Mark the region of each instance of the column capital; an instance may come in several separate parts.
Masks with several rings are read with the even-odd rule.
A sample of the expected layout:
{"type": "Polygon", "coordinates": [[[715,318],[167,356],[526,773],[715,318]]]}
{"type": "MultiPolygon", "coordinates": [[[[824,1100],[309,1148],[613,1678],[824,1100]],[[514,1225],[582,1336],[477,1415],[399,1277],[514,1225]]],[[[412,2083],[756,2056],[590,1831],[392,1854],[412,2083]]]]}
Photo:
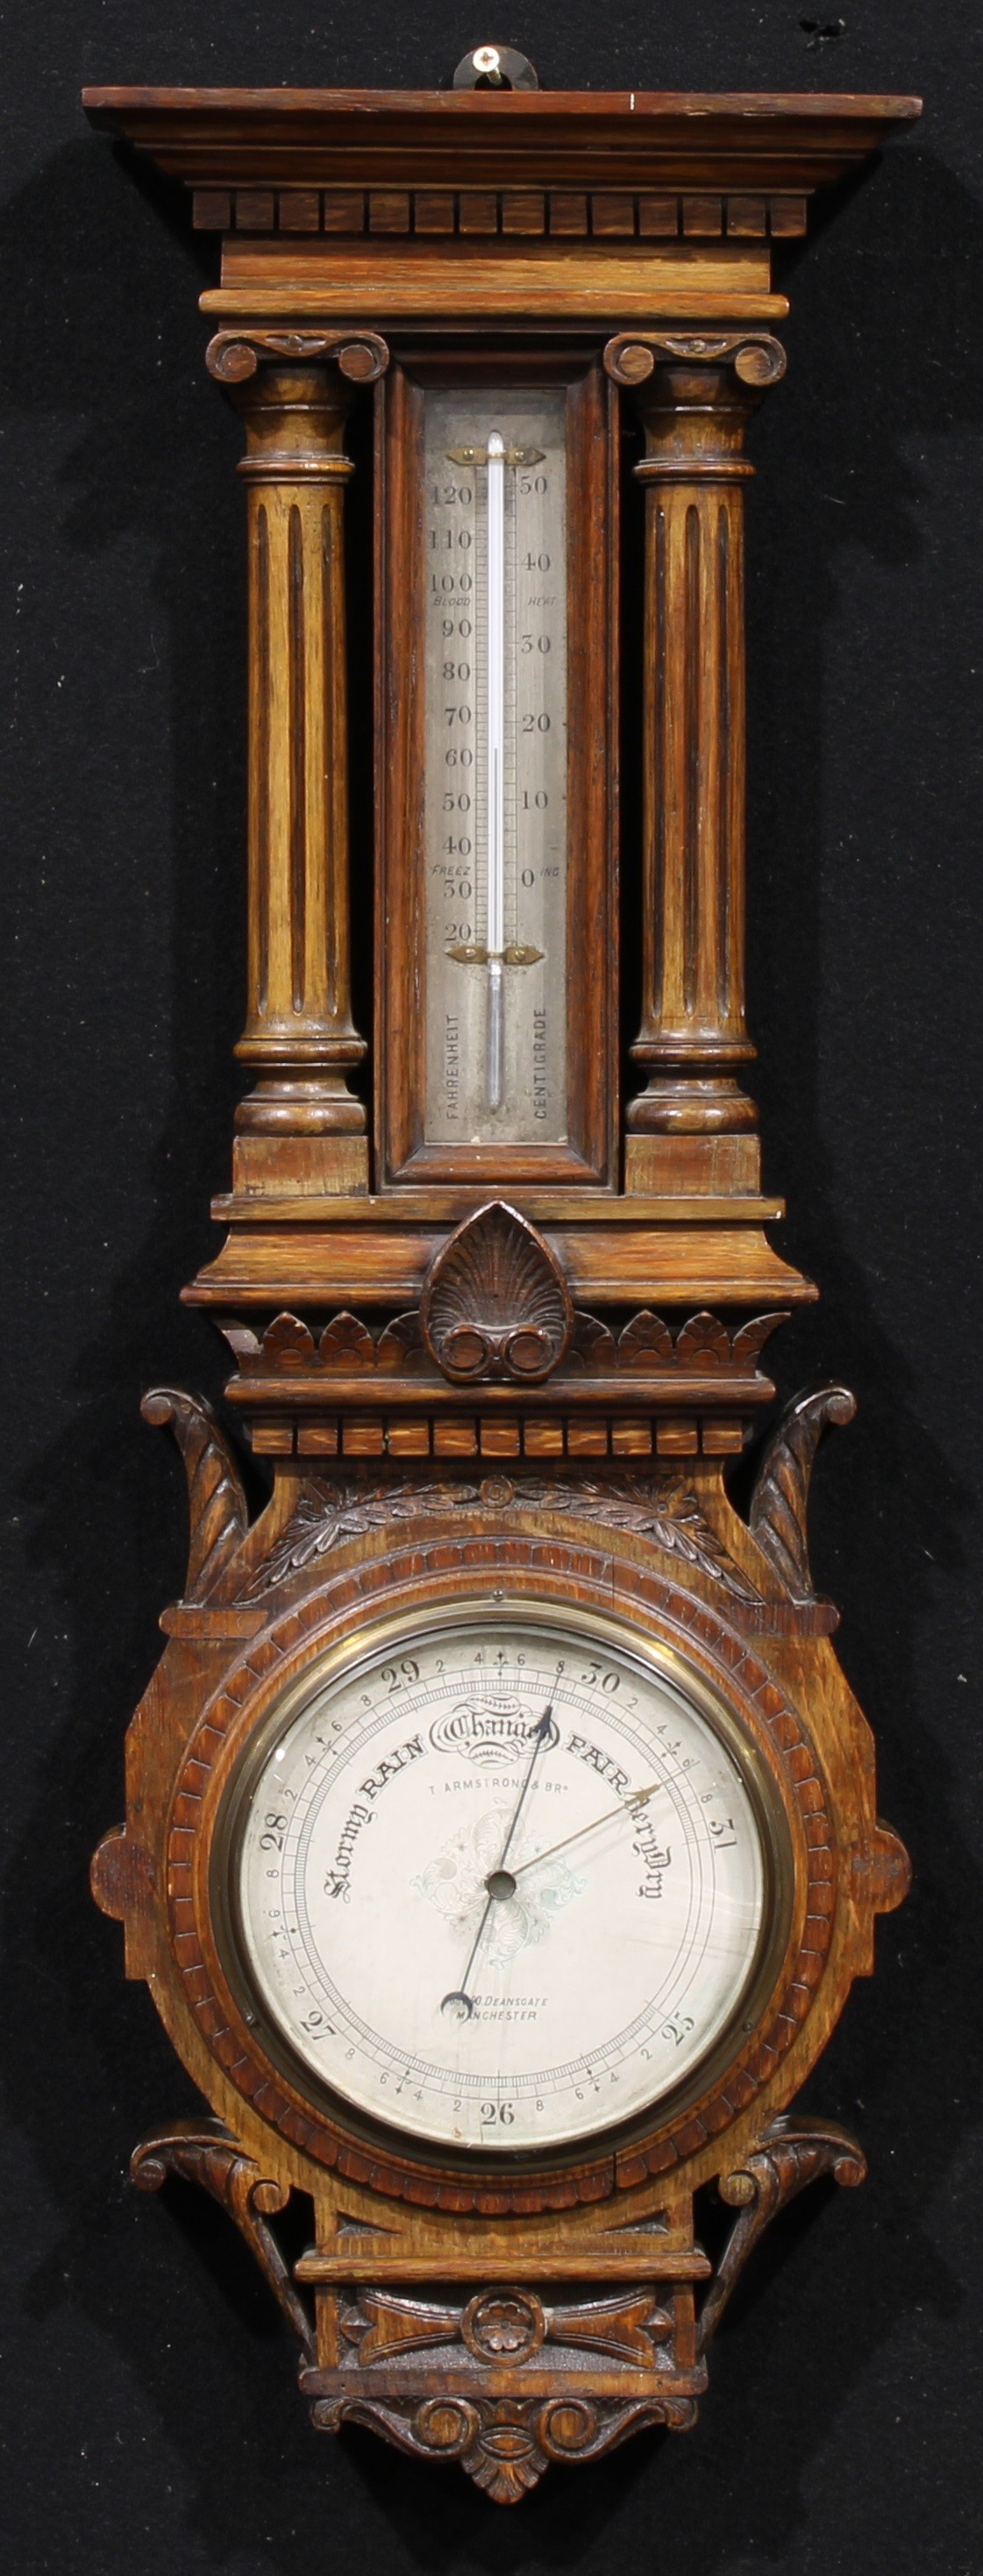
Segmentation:
{"type": "Polygon", "coordinates": [[[780,342],[769,331],[748,329],[714,333],[626,330],[613,336],[604,347],[603,364],[610,378],[621,387],[637,391],[658,369],[666,366],[732,369],[739,382],[752,396],[779,381],[786,371],[787,356],[780,342]]]}
{"type": "Polygon", "coordinates": [[[240,385],[256,374],[261,362],[269,364],[327,362],[336,364],[342,374],[354,385],[377,382],[389,367],[389,344],[376,332],[355,327],[344,330],[318,329],[279,330],[249,327],[220,329],[207,344],[206,366],[216,380],[225,385],[240,385]]]}

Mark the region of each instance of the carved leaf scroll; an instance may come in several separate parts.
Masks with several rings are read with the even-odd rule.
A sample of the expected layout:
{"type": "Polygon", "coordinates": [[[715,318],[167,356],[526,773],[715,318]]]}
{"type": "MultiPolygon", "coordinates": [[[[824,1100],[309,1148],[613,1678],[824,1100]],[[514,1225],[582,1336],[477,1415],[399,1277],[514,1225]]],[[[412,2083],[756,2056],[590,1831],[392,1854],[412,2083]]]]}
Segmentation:
{"type": "Polygon", "coordinates": [[[759,1597],[753,1585],[732,1560],[723,1543],[705,1517],[690,1486],[676,1472],[661,1476],[549,1482],[531,1479],[518,1489],[515,1497],[540,1510],[582,1511],[587,1518],[648,1537],[657,1545],[708,1575],[735,1599],[751,1602],[759,1597]]]}
{"type": "Polygon", "coordinates": [[[822,1434],[829,1424],[846,1424],[854,1418],[857,1403],[848,1389],[833,1385],[799,1396],[785,1412],[766,1449],[753,1492],[749,1516],[750,1529],[790,1599],[811,1602],[816,1598],[809,1564],[807,1522],[809,1488],[816,1451],[822,1434]]]}
{"type": "Polygon", "coordinates": [[[420,1477],[373,1485],[312,1483],[303,1488],[286,1531],[254,1577],[243,1598],[254,1600],[310,1566],[344,1542],[400,1520],[492,1506],[561,1514],[578,1513],[596,1523],[635,1532],[708,1576],[735,1600],[754,1603],[761,1595],[734,1562],[703,1513],[692,1490],[675,1470],[662,1476],[638,1477],[625,1474],[603,1479],[524,1477],[520,1482],[499,1476],[479,1482],[420,1477]]]}
{"type": "Polygon", "coordinates": [[[671,1366],[673,1359],[672,1337],[663,1319],[649,1310],[640,1310],[623,1329],[617,1344],[617,1364],[619,1368],[642,1368],[649,1370],[671,1366]]]}
{"type": "Polygon", "coordinates": [[[303,1488],[285,1533],[256,1573],[244,1597],[249,1602],[308,1567],[346,1541],[422,1513],[450,1511],[479,1503],[479,1487],[452,1480],[407,1479],[369,1487],[358,1483],[329,1485],[315,1481],[303,1488]]]}
{"type": "Polygon", "coordinates": [[[600,1319],[583,1310],[576,1310],[574,1318],[574,1326],[569,1355],[574,1362],[598,1372],[608,1373],[620,1364],[620,1352],[625,1340],[625,1333],[621,1338],[621,1343],[617,1343],[609,1327],[600,1319]]]}
{"type": "Polygon", "coordinates": [[[676,1343],[676,1358],[679,1366],[703,1372],[728,1368],[731,1354],[730,1336],[721,1319],[708,1312],[701,1312],[688,1319],[679,1332],[676,1343]]]}
{"type": "Polygon", "coordinates": [[[328,1368],[349,1372],[376,1366],[376,1352],[372,1334],[364,1323],[352,1313],[345,1311],[336,1316],[324,1329],[320,1338],[319,1353],[321,1364],[328,1368]]]}
{"type": "MultiPolygon", "coordinates": [[[[504,1359],[497,1352],[501,1316],[490,1323],[497,1347],[483,1356],[475,1344],[470,1374],[439,1359],[424,1333],[421,1309],[410,1309],[392,1319],[374,1336],[368,1323],[345,1309],[326,1323],[318,1339],[301,1319],[284,1310],[260,1331],[238,1318],[224,1318],[220,1326],[245,1376],[338,1373],[348,1376],[371,1370],[392,1376],[431,1371],[435,1365],[456,1384],[480,1384],[487,1376],[508,1376],[516,1383],[537,1383],[535,1369],[522,1365],[523,1350],[511,1346],[504,1359]]],[[[752,1377],[766,1339],[788,1316],[781,1311],[754,1318],[730,1333],[721,1319],[705,1311],[687,1318],[673,1335],[665,1319],[646,1307],[628,1319],[617,1338],[606,1322],[583,1310],[573,1311],[569,1338],[555,1363],[551,1359],[544,1373],[566,1360],[577,1371],[600,1377],[625,1372],[648,1378],[679,1372],[752,1377]]],[[[478,1303],[478,1292],[458,1279],[456,1294],[460,1303],[478,1303]]],[[[549,1311],[560,1321],[554,1282],[549,1291],[549,1311]]],[[[538,1361],[544,1354],[539,1343],[524,1358],[538,1361]]],[[[547,1245],[541,1244],[545,1258],[552,1261],[547,1245]]],[[[465,1328],[475,1325],[472,1312],[465,1328]]]]}
{"type": "Polygon", "coordinates": [[[527,1384],[540,1383],[561,1361],[571,1340],[573,1307],[562,1271],[541,1234],[503,1202],[492,1202],[460,1225],[436,1255],[425,1284],[419,1313],[425,1345],[443,1374],[457,1383],[476,1383],[496,1376],[527,1384]]]}
{"type": "Polygon", "coordinates": [[[160,2189],[170,2173],[203,2187],[233,2218],[281,2309],[298,2338],[306,2361],[316,2360],[316,2334],[267,2219],[286,2208],[290,2195],[289,2186],[267,2177],[220,2121],[180,2120],[151,2132],[136,2148],[131,2159],[131,2177],[139,2189],[148,2192],[160,2189]]]}
{"type": "Polygon", "coordinates": [[[141,1405],[142,1418],[153,1426],[168,1424],[172,1428],[186,1473],[190,1522],[189,1551],[184,1597],[199,1602],[212,1596],[248,1529],[248,1508],[233,1449],[206,1402],[173,1388],[158,1388],[146,1393],[141,1405]]]}
{"type": "Polygon", "coordinates": [[[859,2144],[839,2124],[799,2121],[784,2115],[773,2122],[739,2169],[719,2179],[720,2197],[740,2211],[700,2312],[698,2341],[702,2352],[714,2333],[753,2248],[775,2215],[811,2182],[829,2174],[841,2186],[856,2187],[864,2181],[868,2167],[859,2144]]]}
{"type": "Polygon", "coordinates": [[[305,1371],[313,1365],[315,1356],[314,1336],[302,1320],[285,1311],[277,1315],[266,1329],[262,1345],[264,1361],[278,1371],[305,1371]]]}

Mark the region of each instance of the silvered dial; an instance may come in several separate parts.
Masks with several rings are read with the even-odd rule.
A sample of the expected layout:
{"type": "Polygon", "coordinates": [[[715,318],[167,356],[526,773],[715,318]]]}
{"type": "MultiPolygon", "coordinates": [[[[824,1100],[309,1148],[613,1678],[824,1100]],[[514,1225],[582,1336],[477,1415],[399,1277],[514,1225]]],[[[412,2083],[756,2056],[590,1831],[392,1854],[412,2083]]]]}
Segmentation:
{"type": "Polygon", "coordinates": [[[415,1630],[311,1681],[274,1719],[259,1763],[239,1783],[230,1860],[237,1953],[260,2018],[305,2076],[388,2124],[441,2145],[515,2152],[572,2143],[654,2105],[683,2086],[739,2016],[766,1939],[770,1877],[759,1796],[711,1709],[619,1630],[495,1606],[415,1630]]]}

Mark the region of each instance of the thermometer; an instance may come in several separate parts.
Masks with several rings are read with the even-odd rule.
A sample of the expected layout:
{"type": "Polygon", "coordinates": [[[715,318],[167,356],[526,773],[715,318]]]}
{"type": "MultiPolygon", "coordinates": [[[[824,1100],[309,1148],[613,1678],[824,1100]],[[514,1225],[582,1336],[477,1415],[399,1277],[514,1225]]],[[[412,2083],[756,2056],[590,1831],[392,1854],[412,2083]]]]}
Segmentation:
{"type": "Polygon", "coordinates": [[[466,397],[441,393],[430,397],[426,462],[428,587],[427,748],[428,869],[427,976],[428,1139],[472,1144],[505,1135],[550,1141],[565,1134],[566,673],[565,448],[562,396],[504,390],[474,400],[466,438],[445,434],[461,425],[466,397]]]}

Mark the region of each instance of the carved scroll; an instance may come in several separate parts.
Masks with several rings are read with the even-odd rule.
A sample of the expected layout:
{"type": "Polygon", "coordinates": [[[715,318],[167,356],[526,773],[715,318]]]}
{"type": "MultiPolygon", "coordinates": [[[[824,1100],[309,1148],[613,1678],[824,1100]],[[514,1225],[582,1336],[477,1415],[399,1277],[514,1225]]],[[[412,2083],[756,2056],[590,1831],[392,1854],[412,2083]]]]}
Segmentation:
{"type": "Polygon", "coordinates": [[[807,1531],[808,1494],[815,1455],[821,1436],[829,1424],[846,1424],[854,1418],[857,1403],[848,1389],[833,1385],[799,1396],[785,1412],[766,1449],[754,1489],[749,1516],[750,1530],[790,1599],[809,1603],[816,1599],[809,1563],[807,1531]]]}
{"type": "Polygon", "coordinates": [[[267,2219],[286,2208],[290,2195],[289,2186],[263,2176],[257,2164],[247,2156],[232,2134],[218,2120],[199,2123],[189,2118],[155,2129],[135,2150],[131,2160],[131,2177],[139,2189],[148,2192],[160,2189],[170,2173],[203,2187],[230,2214],[254,2257],[281,2310],[297,2336],[307,2362],[317,2359],[314,2327],[291,2280],[288,2268],[267,2219]]]}
{"type": "Polygon", "coordinates": [[[773,2219],[807,2184],[829,2174],[841,2186],[856,2187],[866,2178],[867,2166],[862,2150],[850,2134],[835,2123],[812,2123],[781,2117],[767,2129],[759,2146],[746,2156],[743,2166],[719,2180],[720,2197],[740,2210],[712,2284],[704,2300],[699,2321],[698,2344],[702,2352],[713,2335],[755,2244],[773,2219]]]}
{"type": "Polygon", "coordinates": [[[185,1598],[199,1602],[211,1598],[248,1530],[248,1509],[234,1452],[206,1401],[172,1388],[156,1388],[147,1393],[141,1403],[142,1418],[153,1426],[170,1424],[181,1455],[187,1480],[190,1526],[185,1598]]]}
{"type": "Polygon", "coordinates": [[[667,2395],[638,2399],[573,2394],[550,2398],[466,2398],[451,2394],[424,2399],[391,2397],[386,2400],[364,2398],[318,2399],[311,2408],[315,2428],[335,2432],[345,2420],[362,2423],[411,2455],[429,2460],[457,2461],[493,2503],[517,2504],[552,2463],[596,2459],[645,2426],[660,2422],[674,2429],[690,2429],[698,2413],[693,2397],[667,2395]]]}
{"type": "Polygon", "coordinates": [[[634,388],[645,382],[654,372],[657,361],[682,360],[706,364],[723,362],[732,367],[741,384],[761,389],[779,381],[786,371],[787,359],[781,343],[769,332],[740,331],[700,334],[693,332],[642,332],[635,330],[616,334],[604,348],[604,364],[608,375],[620,386],[634,388]]]}
{"type": "Polygon", "coordinates": [[[218,382],[225,384],[240,384],[256,374],[261,358],[270,361],[278,358],[292,360],[333,359],[342,374],[355,384],[378,381],[389,365],[389,346],[379,334],[372,331],[241,329],[225,329],[214,335],[206,351],[206,366],[218,382]]]}

